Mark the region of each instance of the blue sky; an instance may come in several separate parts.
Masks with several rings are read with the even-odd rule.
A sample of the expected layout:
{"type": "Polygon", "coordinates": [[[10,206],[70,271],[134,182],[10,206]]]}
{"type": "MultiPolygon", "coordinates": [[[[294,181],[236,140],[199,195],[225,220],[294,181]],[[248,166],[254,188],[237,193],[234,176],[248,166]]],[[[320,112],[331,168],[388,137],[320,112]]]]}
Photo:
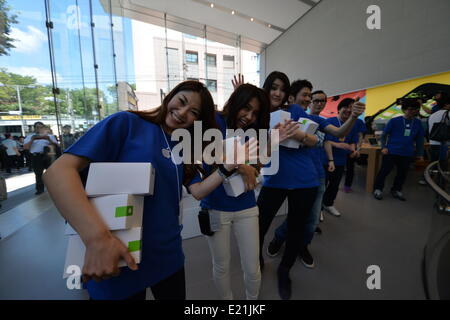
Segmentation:
{"type": "MultiPolygon", "coordinates": [[[[89,87],[95,87],[94,68],[90,23],[88,0],[78,0],[81,26],[80,31],[77,27],[77,9],[75,0],[52,0],[50,4],[51,19],[54,23],[53,38],[58,86],[64,88],[78,88],[82,86],[80,48],[78,36],[79,31],[81,38],[81,56],[83,60],[85,85],[89,87]]],[[[12,72],[36,77],[39,83],[46,84],[51,84],[50,64],[47,33],[44,0],[31,1],[27,0],[9,0],[8,4],[12,7],[12,11],[17,13],[19,23],[12,26],[11,37],[18,40],[13,43],[17,47],[11,50],[9,56],[0,56],[0,66],[12,72]]],[[[99,84],[102,89],[114,84],[111,37],[109,26],[109,16],[103,9],[99,1],[93,1],[94,20],[96,25],[95,34],[99,84]]],[[[134,69],[132,58],[132,47],[129,43],[125,44],[131,37],[131,23],[129,19],[116,18],[114,23],[118,30],[114,35],[116,48],[120,46],[126,47],[125,56],[117,56],[117,63],[126,64],[126,74],[118,75],[123,79],[133,83],[134,69]]]]}

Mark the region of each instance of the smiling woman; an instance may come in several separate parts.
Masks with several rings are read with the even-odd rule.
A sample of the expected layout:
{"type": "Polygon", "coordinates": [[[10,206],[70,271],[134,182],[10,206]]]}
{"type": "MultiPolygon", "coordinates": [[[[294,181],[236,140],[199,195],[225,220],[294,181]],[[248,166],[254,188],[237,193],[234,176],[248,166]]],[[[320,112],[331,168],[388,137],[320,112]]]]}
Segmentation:
{"type": "MultiPolygon", "coordinates": [[[[145,288],[150,287],[156,299],[185,299],[184,255],[182,250],[179,220],[182,181],[188,181],[195,171],[194,165],[175,164],[170,157],[170,151],[174,146],[170,136],[172,130],[184,128],[192,132],[195,119],[202,122],[204,130],[215,127],[214,106],[210,93],[203,84],[195,81],[189,81],[178,84],[166,97],[161,106],[149,112],[119,112],[99,122],[68,149],[46,172],[44,178],[50,194],[61,214],[79,234],[86,247],[86,253],[82,272],[91,299],[114,299],[145,298],[145,288]],[[144,211],[142,241],[142,257],[139,267],[122,242],[109,231],[86,195],[78,172],[84,169],[92,162],[142,162],[151,163],[156,172],[154,185],[155,195],[144,197],[144,211]],[[128,267],[119,269],[117,262],[121,259],[125,260],[128,267]],[[169,158],[160,151],[169,149],[169,158]]],[[[215,174],[210,188],[214,188],[224,180],[215,174]]]]}

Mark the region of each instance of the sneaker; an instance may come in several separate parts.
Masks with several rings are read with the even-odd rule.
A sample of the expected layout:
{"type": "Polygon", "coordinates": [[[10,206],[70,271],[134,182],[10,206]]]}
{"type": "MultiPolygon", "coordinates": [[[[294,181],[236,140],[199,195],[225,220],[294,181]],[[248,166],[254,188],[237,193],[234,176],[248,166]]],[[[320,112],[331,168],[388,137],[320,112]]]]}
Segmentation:
{"type": "Polygon", "coordinates": [[[276,238],[272,238],[274,239],[269,243],[269,245],[267,249],[267,255],[271,257],[274,257],[278,255],[279,253],[279,251],[283,244],[283,242],[276,239],[276,238]]]}
{"type": "Polygon", "coordinates": [[[322,231],[320,227],[316,227],[315,233],[320,234],[322,234],[322,231]]]}
{"type": "Polygon", "coordinates": [[[320,222],[322,222],[324,221],[323,213],[321,210],[320,215],[320,220],[319,218],[320,222]]]}
{"type": "Polygon", "coordinates": [[[421,179],[417,182],[421,185],[427,185],[427,182],[423,179],[421,179]]]}
{"type": "Polygon", "coordinates": [[[375,199],[380,200],[382,200],[383,197],[382,192],[381,190],[377,189],[375,190],[374,190],[373,194],[375,198],[375,199]]]}
{"type": "Polygon", "coordinates": [[[334,216],[339,217],[341,216],[341,213],[333,206],[324,206],[324,209],[329,213],[334,216]]]}
{"type": "Polygon", "coordinates": [[[308,246],[305,246],[300,249],[300,251],[299,256],[301,261],[305,267],[310,268],[314,268],[314,260],[307,247],[308,246]]]}
{"type": "Polygon", "coordinates": [[[352,188],[347,186],[344,186],[344,191],[345,193],[349,193],[353,192],[352,188]]]}
{"type": "Polygon", "coordinates": [[[289,300],[291,297],[291,281],[289,277],[289,271],[284,268],[280,266],[277,271],[278,279],[278,289],[280,297],[283,300],[289,300]]]}
{"type": "Polygon", "coordinates": [[[403,195],[402,192],[398,191],[391,191],[391,193],[393,197],[402,201],[406,201],[406,200],[403,195]]]}

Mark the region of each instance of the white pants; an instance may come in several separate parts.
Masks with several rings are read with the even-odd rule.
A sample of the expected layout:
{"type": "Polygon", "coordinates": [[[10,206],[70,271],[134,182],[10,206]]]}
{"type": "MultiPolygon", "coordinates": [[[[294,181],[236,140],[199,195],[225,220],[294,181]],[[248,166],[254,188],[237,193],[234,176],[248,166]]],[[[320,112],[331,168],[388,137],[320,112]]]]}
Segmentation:
{"type": "Polygon", "coordinates": [[[233,295],[231,290],[230,271],[230,240],[231,228],[232,224],[239,249],[242,267],[244,274],[244,279],[247,300],[255,300],[258,298],[261,280],[261,275],[259,261],[259,232],[258,217],[259,213],[257,205],[252,208],[235,212],[227,212],[214,210],[210,210],[211,219],[215,220],[219,219],[221,227],[220,230],[215,232],[213,236],[206,236],[209,246],[213,262],[213,277],[221,299],[228,300],[233,300],[233,295]]]}

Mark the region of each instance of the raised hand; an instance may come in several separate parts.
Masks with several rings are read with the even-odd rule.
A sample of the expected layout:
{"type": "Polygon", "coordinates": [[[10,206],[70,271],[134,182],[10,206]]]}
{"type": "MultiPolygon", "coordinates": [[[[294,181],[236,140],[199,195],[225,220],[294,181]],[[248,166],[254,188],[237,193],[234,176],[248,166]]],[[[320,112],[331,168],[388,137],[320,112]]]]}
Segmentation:
{"type": "Polygon", "coordinates": [[[244,77],[243,75],[239,73],[237,78],[236,79],[236,74],[231,81],[234,89],[235,91],[240,85],[244,84],[244,77]]]}
{"type": "Polygon", "coordinates": [[[360,115],[364,113],[366,106],[365,104],[359,101],[359,97],[357,97],[355,102],[352,106],[352,116],[356,118],[360,116],[360,115]]]}

